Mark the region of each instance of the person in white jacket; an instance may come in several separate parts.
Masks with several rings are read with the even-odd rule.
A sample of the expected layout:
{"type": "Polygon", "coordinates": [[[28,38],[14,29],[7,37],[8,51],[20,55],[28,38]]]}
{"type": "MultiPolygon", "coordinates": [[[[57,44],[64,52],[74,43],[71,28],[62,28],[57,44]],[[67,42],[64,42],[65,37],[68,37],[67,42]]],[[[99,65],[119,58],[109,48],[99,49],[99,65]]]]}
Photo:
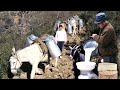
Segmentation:
{"type": "MultiPolygon", "coordinates": [[[[65,30],[65,26],[64,23],[61,23],[59,26],[59,30],[56,32],[55,39],[59,48],[60,48],[60,49],[62,53],[64,45],[67,41],[67,34],[65,30]]],[[[62,55],[59,57],[62,58],[62,55]]]]}

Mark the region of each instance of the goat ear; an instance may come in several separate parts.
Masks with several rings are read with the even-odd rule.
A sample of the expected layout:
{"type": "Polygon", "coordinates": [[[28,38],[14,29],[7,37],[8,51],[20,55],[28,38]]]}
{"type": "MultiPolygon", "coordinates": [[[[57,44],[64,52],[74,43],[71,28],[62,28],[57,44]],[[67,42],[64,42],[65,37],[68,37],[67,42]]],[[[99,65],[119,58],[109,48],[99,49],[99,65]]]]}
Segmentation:
{"type": "Polygon", "coordinates": [[[69,47],[72,51],[73,48],[70,46],[69,47]]]}
{"type": "Polygon", "coordinates": [[[15,47],[13,47],[12,50],[12,54],[15,54],[16,50],[15,52],[15,47]]]}

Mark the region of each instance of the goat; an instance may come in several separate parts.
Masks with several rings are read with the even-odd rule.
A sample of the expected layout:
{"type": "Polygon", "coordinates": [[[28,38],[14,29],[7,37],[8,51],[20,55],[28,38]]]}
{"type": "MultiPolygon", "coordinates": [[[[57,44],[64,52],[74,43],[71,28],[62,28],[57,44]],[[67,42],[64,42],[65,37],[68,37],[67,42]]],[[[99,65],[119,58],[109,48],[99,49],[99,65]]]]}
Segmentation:
{"type": "MultiPolygon", "coordinates": [[[[77,45],[76,45],[72,48],[70,45],[69,47],[71,51],[70,52],[70,58],[74,60],[73,64],[75,73],[75,78],[78,78],[78,76],[80,73],[81,72],[77,69],[76,64],[76,62],[84,61],[85,59],[85,52],[83,48],[83,44],[79,45],[81,46],[77,45]]],[[[97,68],[99,63],[102,63],[102,59],[98,56],[92,56],[91,58],[91,62],[92,61],[96,63],[95,69],[94,67],[93,71],[97,76],[98,74],[97,68]]],[[[83,41],[82,43],[84,43],[83,41]]]]}
{"type": "Polygon", "coordinates": [[[69,48],[71,49],[70,54],[70,58],[75,60],[76,61],[84,61],[85,57],[84,58],[85,52],[83,48],[82,49],[82,44],[81,46],[77,45],[76,45],[72,48],[70,45],[69,48]]]}
{"type": "Polygon", "coordinates": [[[76,79],[78,79],[78,77],[80,74],[80,72],[77,68],[76,63],[82,61],[86,60],[85,59],[85,55],[84,57],[85,53],[85,52],[83,48],[82,49],[82,45],[78,46],[80,45],[76,45],[72,48],[73,47],[69,46],[70,50],[70,58],[74,60],[73,63],[73,65],[74,69],[73,67],[75,78],[76,79]]]}

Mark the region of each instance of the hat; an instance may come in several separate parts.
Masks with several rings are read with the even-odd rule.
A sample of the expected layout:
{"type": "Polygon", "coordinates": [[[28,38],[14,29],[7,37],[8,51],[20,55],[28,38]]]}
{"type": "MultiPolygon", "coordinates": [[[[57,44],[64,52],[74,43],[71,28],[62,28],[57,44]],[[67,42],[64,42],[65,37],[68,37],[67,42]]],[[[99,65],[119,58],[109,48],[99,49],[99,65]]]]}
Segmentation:
{"type": "Polygon", "coordinates": [[[106,14],[102,12],[97,14],[96,13],[95,22],[93,23],[97,24],[102,22],[106,20],[106,14]]]}

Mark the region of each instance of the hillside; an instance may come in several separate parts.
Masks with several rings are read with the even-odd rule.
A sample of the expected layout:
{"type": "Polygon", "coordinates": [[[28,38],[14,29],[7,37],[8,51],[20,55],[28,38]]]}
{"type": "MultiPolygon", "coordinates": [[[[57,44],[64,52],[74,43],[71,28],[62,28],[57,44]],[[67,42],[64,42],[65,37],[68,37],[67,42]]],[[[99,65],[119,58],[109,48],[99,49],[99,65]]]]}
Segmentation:
{"type": "MultiPolygon", "coordinates": [[[[79,17],[83,18],[85,25],[89,33],[88,35],[89,35],[97,31],[98,30],[97,26],[94,25],[94,18],[95,14],[99,11],[1,11],[0,14],[0,52],[0,78],[7,78],[7,74],[8,62],[11,55],[11,50],[14,45],[17,50],[20,49],[22,49],[26,40],[27,37],[31,34],[33,34],[37,36],[41,36],[43,34],[49,34],[53,35],[54,34],[53,27],[56,21],[58,20],[65,21],[70,17],[74,15],[78,15],[79,17]]],[[[116,33],[119,33],[120,29],[120,24],[119,26],[120,20],[120,12],[118,11],[104,11],[106,12],[108,16],[108,20],[111,22],[114,27],[116,31],[116,33]]],[[[68,55],[65,55],[63,59],[64,63],[65,64],[70,63],[68,64],[72,65],[72,61],[69,61],[68,55]]],[[[76,39],[71,38],[67,39],[72,42],[73,41],[77,40],[77,43],[79,43],[79,40],[84,38],[77,39],[80,37],[78,35],[78,38],[76,39]]],[[[71,78],[73,78],[73,72],[71,71],[71,78]]],[[[64,51],[68,53],[70,51],[65,49],[64,51]]],[[[60,63],[63,61],[59,59],[60,63]]],[[[70,72],[67,68],[68,72],[66,72],[66,73],[70,72]]],[[[70,70],[72,70],[72,66],[71,68],[70,70]]],[[[64,77],[65,78],[68,76],[64,77]]],[[[85,37],[87,37],[86,35],[85,37]]],[[[119,56],[118,57],[119,59],[119,56]]],[[[53,61],[54,63],[54,60],[53,61]]],[[[119,60],[118,61],[119,63],[119,60]]]]}

